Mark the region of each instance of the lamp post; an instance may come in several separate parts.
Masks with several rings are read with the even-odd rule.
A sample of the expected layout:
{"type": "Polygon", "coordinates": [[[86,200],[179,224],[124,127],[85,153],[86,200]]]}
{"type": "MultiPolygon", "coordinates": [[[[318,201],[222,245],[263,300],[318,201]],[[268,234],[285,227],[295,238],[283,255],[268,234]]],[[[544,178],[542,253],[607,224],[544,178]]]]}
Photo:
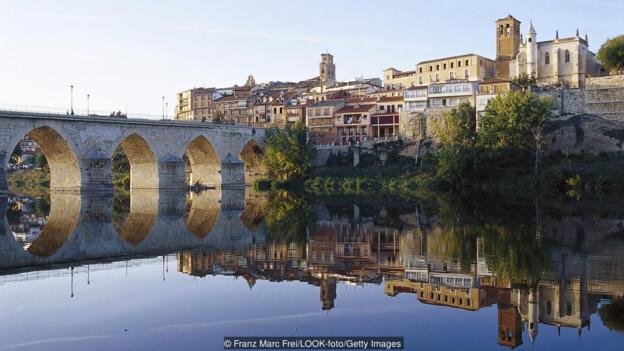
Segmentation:
{"type": "Polygon", "coordinates": [[[73,104],[73,90],[74,86],[72,85],[70,85],[70,114],[73,115],[74,115],[73,104]]]}
{"type": "Polygon", "coordinates": [[[168,102],[166,102],[165,105],[165,116],[167,120],[168,118],[168,102]]]}
{"type": "Polygon", "coordinates": [[[89,115],[89,104],[90,94],[88,94],[86,95],[87,101],[87,118],[89,115]]]}
{"type": "Polygon", "coordinates": [[[165,98],[166,97],[162,96],[162,120],[166,119],[165,118],[165,98]]]}

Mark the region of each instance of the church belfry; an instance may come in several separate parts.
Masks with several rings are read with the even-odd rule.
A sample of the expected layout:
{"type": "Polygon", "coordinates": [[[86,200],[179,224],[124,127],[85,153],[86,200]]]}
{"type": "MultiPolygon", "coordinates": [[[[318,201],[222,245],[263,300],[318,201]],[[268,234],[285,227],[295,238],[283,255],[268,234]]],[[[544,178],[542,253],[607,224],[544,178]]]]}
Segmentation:
{"type": "Polygon", "coordinates": [[[518,53],[521,40],[520,27],[521,22],[509,14],[507,17],[496,20],[496,70],[498,78],[507,79],[509,78],[509,61],[515,58],[518,53]]]}
{"type": "Polygon", "coordinates": [[[321,60],[319,70],[319,74],[321,86],[325,88],[329,88],[334,86],[336,81],[335,74],[335,65],[333,62],[333,57],[330,53],[321,54],[321,60]]]}

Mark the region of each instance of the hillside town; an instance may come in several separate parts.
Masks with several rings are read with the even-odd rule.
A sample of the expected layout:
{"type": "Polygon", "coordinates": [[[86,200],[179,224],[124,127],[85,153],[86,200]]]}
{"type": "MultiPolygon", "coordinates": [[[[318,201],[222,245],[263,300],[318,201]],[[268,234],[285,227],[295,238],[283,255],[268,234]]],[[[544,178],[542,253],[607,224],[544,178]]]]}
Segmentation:
{"type": "Polygon", "coordinates": [[[624,79],[620,76],[612,76],[598,64],[595,54],[589,50],[589,37],[578,32],[571,36],[560,36],[557,30],[552,36],[542,35],[539,41],[536,26],[531,22],[522,30],[520,20],[509,15],[495,21],[496,45],[496,57],[492,59],[477,53],[464,53],[448,57],[428,59],[416,63],[414,69],[402,70],[392,67],[383,70],[383,78],[358,78],[352,81],[340,82],[336,80],[336,65],[332,54],[322,53],[317,76],[297,82],[279,82],[257,83],[251,74],[243,85],[221,88],[195,88],[177,93],[176,119],[239,124],[263,127],[283,127],[289,124],[302,123],[308,127],[310,141],[317,145],[337,146],[398,139],[420,140],[430,136],[426,121],[464,102],[470,103],[476,110],[477,125],[492,97],[521,88],[513,82],[522,76],[534,79],[534,93],[554,97],[553,116],[559,118],[581,114],[592,114],[611,120],[624,120],[624,79]]]}

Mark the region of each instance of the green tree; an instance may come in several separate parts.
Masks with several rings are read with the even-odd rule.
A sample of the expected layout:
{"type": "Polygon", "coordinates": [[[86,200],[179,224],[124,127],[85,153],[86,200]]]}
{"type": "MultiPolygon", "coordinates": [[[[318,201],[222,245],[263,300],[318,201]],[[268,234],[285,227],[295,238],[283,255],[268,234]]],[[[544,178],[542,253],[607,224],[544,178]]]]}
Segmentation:
{"type": "Polygon", "coordinates": [[[610,70],[615,72],[616,74],[620,74],[624,73],[624,35],[620,35],[614,38],[609,39],[602,45],[597,54],[597,58],[601,65],[610,70]]]}
{"type": "Polygon", "coordinates": [[[551,114],[552,99],[535,95],[526,91],[521,92],[510,92],[506,95],[500,95],[490,100],[480,124],[479,144],[489,151],[498,151],[508,148],[522,149],[532,153],[534,158],[534,173],[538,175],[542,149],[544,144],[545,129],[551,114]]]}
{"type": "Polygon", "coordinates": [[[521,73],[521,74],[517,76],[510,79],[510,82],[518,87],[519,87],[524,91],[530,91],[531,87],[535,86],[536,82],[536,80],[535,75],[530,75],[530,76],[526,73],[521,73]]]}
{"type": "Polygon", "coordinates": [[[446,113],[440,118],[433,121],[433,131],[440,145],[440,150],[438,154],[438,175],[443,179],[453,182],[466,173],[472,162],[474,154],[473,152],[477,135],[475,125],[475,110],[469,103],[465,102],[457,107],[446,113]]]}
{"type": "Polygon", "coordinates": [[[307,138],[308,130],[306,126],[298,123],[293,126],[288,126],[283,129],[272,129],[267,131],[265,161],[270,174],[277,179],[285,180],[289,180],[303,177],[310,170],[314,156],[315,150],[307,138]]]}

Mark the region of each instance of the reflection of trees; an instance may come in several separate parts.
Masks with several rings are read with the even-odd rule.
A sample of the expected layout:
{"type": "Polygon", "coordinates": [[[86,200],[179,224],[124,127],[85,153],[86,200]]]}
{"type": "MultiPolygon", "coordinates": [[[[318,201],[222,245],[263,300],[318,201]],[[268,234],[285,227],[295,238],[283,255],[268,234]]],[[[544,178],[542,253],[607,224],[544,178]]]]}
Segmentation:
{"type": "Polygon", "coordinates": [[[598,310],[598,313],[604,325],[610,330],[624,332],[624,299],[620,298],[615,300],[610,303],[602,305],[598,310]]]}
{"type": "Polygon", "coordinates": [[[112,221],[115,226],[118,231],[119,227],[123,222],[130,212],[130,193],[122,189],[116,188],[113,195],[112,208],[112,221]]]}
{"type": "Polygon", "coordinates": [[[37,217],[47,217],[50,211],[50,200],[49,196],[47,197],[36,198],[34,202],[34,210],[37,217]]]}
{"type": "Polygon", "coordinates": [[[265,220],[266,224],[267,239],[270,241],[293,241],[300,242],[306,239],[307,228],[314,224],[314,218],[312,210],[307,201],[301,197],[283,192],[273,194],[268,201],[265,220]]]}
{"type": "Polygon", "coordinates": [[[549,261],[548,246],[538,238],[536,238],[536,227],[532,225],[498,224],[481,225],[478,230],[479,236],[484,237],[484,247],[487,263],[491,271],[495,273],[497,277],[507,279],[512,285],[530,287],[535,287],[540,279],[542,272],[549,267],[549,261]]]}
{"type": "Polygon", "coordinates": [[[483,249],[489,269],[499,277],[504,279],[515,285],[533,287],[537,284],[542,272],[548,268],[549,258],[547,242],[538,235],[541,226],[534,224],[541,221],[539,214],[541,210],[537,204],[523,203],[506,204],[499,202],[494,206],[487,202],[479,204],[480,200],[472,198],[468,201],[460,199],[438,199],[438,221],[442,232],[434,234],[432,242],[428,242],[430,253],[437,254],[440,258],[453,259],[457,258],[463,266],[475,262],[476,244],[476,237],[484,237],[484,245],[483,249]]]}

